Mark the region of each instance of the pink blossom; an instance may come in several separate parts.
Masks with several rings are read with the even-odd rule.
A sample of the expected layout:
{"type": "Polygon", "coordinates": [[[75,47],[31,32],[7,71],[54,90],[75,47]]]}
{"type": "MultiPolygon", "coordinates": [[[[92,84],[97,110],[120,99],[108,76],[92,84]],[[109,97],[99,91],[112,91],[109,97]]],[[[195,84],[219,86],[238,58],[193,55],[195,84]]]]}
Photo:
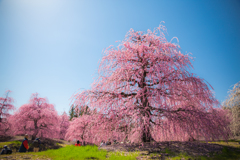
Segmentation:
{"type": "Polygon", "coordinates": [[[71,122],[68,133],[68,138],[75,138],[79,137],[83,140],[87,140],[93,142],[99,141],[99,136],[103,139],[116,137],[133,142],[148,142],[153,140],[157,141],[176,140],[183,141],[192,138],[196,139],[203,136],[206,140],[223,138],[227,139],[229,131],[228,125],[229,121],[224,112],[220,109],[215,109],[221,107],[218,101],[214,96],[212,92],[213,87],[203,79],[190,72],[193,67],[191,63],[191,57],[182,53],[179,45],[168,42],[165,36],[166,27],[161,25],[153,31],[148,30],[147,33],[131,30],[127,34],[124,39],[118,47],[111,46],[106,49],[100,64],[97,77],[89,90],[82,91],[74,95],[75,105],[82,106],[89,106],[97,111],[98,115],[83,116],[71,122]]]}
{"type": "Polygon", "coordinates": [[[58,138],[59,136],[59,118],[56,111],[54,107],[54,105],[48,103],[48,101],[46,98],[42,98],[38,96],[38,93],[34,93],[36,94],[32,94],[31,99],[30,97],[29,103],[23,105],[15,112],[13,116],[11,116],[11,122],[13,127],[13,131],[14,135],[23,134],[27,134],[32,135],[33,138],[37,137],[36,136],[40,137],[53,138],[58,138]]]}

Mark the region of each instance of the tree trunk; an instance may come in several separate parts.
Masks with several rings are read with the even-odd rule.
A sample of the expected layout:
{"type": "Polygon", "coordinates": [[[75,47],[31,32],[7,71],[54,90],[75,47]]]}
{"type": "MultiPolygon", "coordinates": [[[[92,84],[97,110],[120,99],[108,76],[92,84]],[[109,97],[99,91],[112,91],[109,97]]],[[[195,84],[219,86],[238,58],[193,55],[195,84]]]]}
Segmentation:
{"type": "Polygon", "coordinates": [[[34,128],[35,128],[34,132],[32,136],[32,140],[35,140],[37,135],[39,131],[38,132],[37,120],[34,120],[34,128]]]}
{"type": "Polygon", "coordinates": [[[33,134],[31,139],[34,140],[36,139],[36,134],[33,134]]]}
{"type": "Polygon", "coordinates": [[[153,140],[150,130],[149,126],[144,126],[144,131],[142,133],[142,142],[149,142],[153,141],[153,140]]]}

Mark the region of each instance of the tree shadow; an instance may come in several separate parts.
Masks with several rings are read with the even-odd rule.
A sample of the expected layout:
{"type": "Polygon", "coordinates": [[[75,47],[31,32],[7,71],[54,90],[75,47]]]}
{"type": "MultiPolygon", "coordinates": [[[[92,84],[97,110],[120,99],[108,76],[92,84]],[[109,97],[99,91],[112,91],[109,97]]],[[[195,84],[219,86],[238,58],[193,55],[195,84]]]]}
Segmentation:
{"type": "MultiPolygon", "coordinates": [[[[226,147],[218,144],[214,144],[196,141],[192,142],[168,141],[164,141],[166,142],[160,142],[156,143],[156,142],[152,143],[136,144],[121,144],[111,145],[102,147],[100,148],[105,149],[109,151],[120,151],[131,152],[138,151],[142,153],[143,154],[148,155],[152,153],[155,154],[160,154],[164,156],[172,156],[183,153],[193,157],[200,156],[205,156],[207,157],[215,155],[222,154],[224,147],[226,148],[226,147]]],[[[236,148],[228,146],[228,150],[231,152],[239,152],[239,148],[236,148]]]]}

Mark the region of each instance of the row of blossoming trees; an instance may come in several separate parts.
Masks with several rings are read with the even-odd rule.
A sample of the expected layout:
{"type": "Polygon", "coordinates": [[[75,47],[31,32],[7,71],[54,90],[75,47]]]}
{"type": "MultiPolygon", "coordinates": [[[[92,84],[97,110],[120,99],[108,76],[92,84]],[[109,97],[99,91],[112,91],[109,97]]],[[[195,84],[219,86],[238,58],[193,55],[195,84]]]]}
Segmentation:
{"type": "Polygon", "coordinates": [[[37,93],[32,95],[28,103],[23,105],[16,111],[11,116],[8,111],[14,110],[14,106],[12,105],[13,99],[7,95],[9,95],[10,91],[7,91],[4,97],[0,97],[0,135],[4,136],[8,136],[28,134],[32,136],[32,139],[35,139],[36,137],[55,138],[64,139],[65,137],[66,131],[69,126],[69,119],[68,115],[64,112],[63,114],[59,116],[53,105],[48,103],[47,99],[39,97],[37,93]]]}
{"type": "Polygon", "coordinates": [[[31,98],[29,104],[23,105],[9,120],[14,134],[22,134],[26,132],[30,133],[34,136],[56,137],[65,135],[65,139],[71,140],[76,139],[87,142],[98,144],[101,140],[114,139],[121,141],[142,142],[175,140],[180,141],[203,138],[207,140],[228,139],[230,134],[229,126],[230,120],[228,110],[223,110],[211,91],[212,87],[203,80],[189,71],[193,67],[191,63],[191,56],[182,54],[179,45],[167,41],[164,34],[166,29],[162,24],[152,32],[149,30],[145,33],[131,29],[117,48],[111,46],[105,50],[99,68],[98,75],[92,85],[91,89],[82,91],[73,96],[73,105],[82,107],[74,107],[75,116],[69,123],[62,118],[62,123],[52,105],[47,103],[46,99],[40,98],[35,93],[31,98]],[[61,124],[65,128],[69,127],[67,130],[61,131],[61,124]]]}

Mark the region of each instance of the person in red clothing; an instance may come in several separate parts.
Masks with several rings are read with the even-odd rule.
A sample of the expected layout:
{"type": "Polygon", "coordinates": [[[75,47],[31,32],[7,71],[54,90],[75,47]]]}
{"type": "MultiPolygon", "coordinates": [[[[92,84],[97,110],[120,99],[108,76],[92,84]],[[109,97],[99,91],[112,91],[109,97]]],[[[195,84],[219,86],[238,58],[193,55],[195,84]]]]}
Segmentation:
{"type": "Polygon", "coordinates": [[[26,133],[24,140],[23,140],[19,150],[19,152],[25,152],[29,149],[28,142],[28,136],[26,133]]]}
{"type": "Polygon", "coordinates": [[[79,139],[75,145],[76,146],[81,146],[80,143],[79,139]]]}

